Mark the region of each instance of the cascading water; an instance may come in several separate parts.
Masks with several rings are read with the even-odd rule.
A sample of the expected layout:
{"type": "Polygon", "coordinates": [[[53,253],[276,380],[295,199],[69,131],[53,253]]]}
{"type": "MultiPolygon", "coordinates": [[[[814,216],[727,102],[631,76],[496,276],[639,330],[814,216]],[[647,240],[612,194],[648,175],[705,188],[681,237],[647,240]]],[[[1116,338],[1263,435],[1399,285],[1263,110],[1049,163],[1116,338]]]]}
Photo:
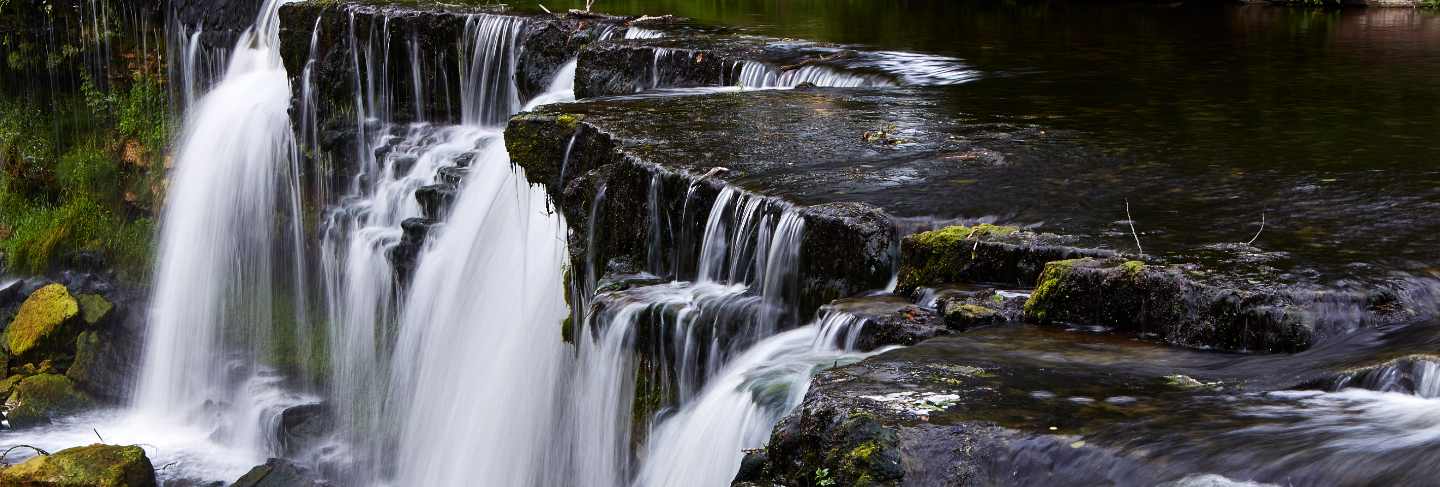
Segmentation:
{"type": "Polygon", "coordinates": [[[295,144],[288,114],[290,102],[289,82],[278,53],[278,9],[284,0],[267,0],[255,25],[240,37],[224,79],[194,106],[179,142],[162,228],[143,370],[134,404],[137,421],[162,424],[181,424],[213,430],[215,439],[261,459],[269,453],[263,424],[283,406],[304,400],[294,395],[259,392],[275,384],[273,372],[258,364],[272,349],[273,334],[293,331],[272,328],[297,306],[276,302],[277,293],[289,287],[302,288],[297,272],[283,267],[276,257],[298,259],[297,236],[285,237],[297,227],[284,225],[284,217],[293,224],[299,221],[295,144]]]}
{"type": "MultiPolygon", "coordinates": [[[[371,27],[371,42],[358,42],[353,12],[349,24],[358,123],[367,128],[358,134],[360,170],[323,225],[322,266],[325,270],[332,374],[330,389],[348,464],[354,467],[346,482],[457,485],[474,478],[496,479],[499,484],[519,485],[542,470],[535,467],[542,449],[496,448],[479,464],[447,456],[469,451],[470,435],[516,427],[510,419],[555,400],[539,386],[557,382],[535,377],[516,383],[515,374],[500,374],[508,360],[536,359],[536,368],[562,369],[559,338],[529,337],[532,332],[557,332],[565,311],[562,287],[563,221],[547,211],[543,191],[529,188],[522,173],[512,172],[497,125],[522,108],[514,84],[517,40],[525,25],[520,17],[479,14],[467,18],[460,65],[461,126],[438,127],[420,122],[401,127],[389,119],[395,94],[388,85],[388,40],[377,46],[373,39],[392,35],[388,18],[371,27]],[[424,218],[445,219],[421,250],[412,276],[397,267],[395,255],[404,238],[404,226],[424,218]],[[554,354],[485,354],[487,360],[448,347],[465,343],[476,351],[500,336],[511,337],[507,347],[522,351],[528,342],[556,344],[554,354]],[[453,209],[421,207],[416,194],[446,185],[462,186],[453,209]],[[456,412],[457,404],[481,404],[483,398],[524,395],[539,394],[533,402],[495,405],[493,414],[456,412]],[[501,282],[479,287],[456,284],[484,275],[528,276],[535,281],[527,287],[501,282]],[[395,457],[395,447],[415,454],[395,457]],[[519,310],[512,307],[522,300],[532,303],[519,310]]],[[[551,86],[524,107],[573,99],[574,60],[559,69],[551,86]]],[[[416,120],[427,118],[419,71],[424,55],[413,34],[406,43],[416,120]]],[[[528,438],[550,427],[534,425],[520,435],[528,438]]],[[[532,414],[548,426],[550,415],[532,414]]]]}
{"type": "Polygon", "coordinates": [[[688,485],[725,487],[739,468],[745,450],[762,447],[769,438],[772,427],[804,398],[814,372],[823,367],[853,362],[884,350],[862,353],[853,351],[864,320],[844,312],[827,313],[816,323],[775,335],[755,344],[724,367],[698,397],[658,424],[645,450],[643,467],[633,485],[647,487],[688,485]]]}
{"type": "Polygon", "coordinates": [[[558,388],[567,357],[559,331],[567,313],[563,286],[565,254],[564,220],[549,210],[546,193],[526,182],[523,171],[511,166],[498,138],[492,141],[476,162],[446,227],[422,256],[400,325],[389,404],[397,405],[398,451],[396,481],[399,485],[539,485],[557,407],[558,388]]]}

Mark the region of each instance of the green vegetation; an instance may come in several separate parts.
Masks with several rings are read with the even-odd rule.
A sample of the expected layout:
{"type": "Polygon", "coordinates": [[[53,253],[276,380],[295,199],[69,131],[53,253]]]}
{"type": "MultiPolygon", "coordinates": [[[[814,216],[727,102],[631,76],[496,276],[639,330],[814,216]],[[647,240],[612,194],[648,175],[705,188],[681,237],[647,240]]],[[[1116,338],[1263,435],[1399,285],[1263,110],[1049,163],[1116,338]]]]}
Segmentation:
{"type": "Polygon", "coordinates": [[[20,272],[38,274],[57,266],[63,257],[78,251],[99,252],[126,277],[135,277],[148,266],[153,223],[148,215],[155,208],[164,175],[162,160],[167,147],[169,127],[162,84],[151,76],[136,76],[128,87],[118,88],[108,94],[99,92],[87,78],[77,96],[57,96],[53,110],[45,110],[33,101],[21,99],[0,99],[0,218],[0,250],[8,267],[20,272]]]}

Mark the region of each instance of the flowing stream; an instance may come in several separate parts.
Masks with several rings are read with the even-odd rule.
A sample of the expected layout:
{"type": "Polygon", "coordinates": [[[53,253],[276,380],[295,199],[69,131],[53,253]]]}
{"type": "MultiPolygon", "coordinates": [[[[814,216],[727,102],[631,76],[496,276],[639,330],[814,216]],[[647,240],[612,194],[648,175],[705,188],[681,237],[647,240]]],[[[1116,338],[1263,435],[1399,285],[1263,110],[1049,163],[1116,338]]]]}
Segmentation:
{"type": "MultiPolygon", "coordinates": [[[[368,27],[349,9],[343,32],[321,33],[322,18],[307,24],[310,42],[302,71],[292,78],[280,54],[280,9],[290,0],[265,0],[254,23],[229,50],[202,47],[203,29],[170,22],[172,91],[184,113],[160,230],[141,375],[129,408],[83,414],[20,433],[30,443],[54,449],[93,441],[144,444],[165,480],[230,482],[269,457],[287,457],[341,485],[666,486],[729,486],[747,450],[764,447],[776,423],[801,404],[818,370],[855,362],[892,349],[862,350],[857,346],[867,318],[832,309],[801,312],[802,246],[808,227],[802,208],[727,184],[703,207],[701,178],[676,195],[657,170],[647,189],[644,262],[618,272],[600,244],[616,228],[606,221],[607,186],[599,181],[591,194],[585,228],[572,228],[546,190],[510,159],[503,133],[511,116],[548,104],[575,101],[577,59],[559,64],[549,85],[526,97],[520,85],[526,17],[478,13],[466,16],[458,46],[442,53],[410,31],[399,58],[391,47],[391,18],[380,12],[368,27]],[[354,99],[338,110],[354,122],[343,155],[330,154],[320,121],[324,85],[315,79],[322,33],[342,38],[354,99]],[[279,440],[283,413],[304,405],[323,405],[335,424],[318,443],[294,452],[279,440]],[[429,99],[449,95],[450,82],[425,83],[426,64],[455,66],[458,116],[433,108],[429,99]],[[307,216],[303,200],[323,207],[307,216]]],[[[1376,451],[1419,461],[1433,459],[1425,448],[1440,441],[1440,365],[1430,359],[1410,359],[1342,376],[1322,391],[1276,391],[1242,397],[1215,443],[1242,450],[1264,439],[1288,439],[1329,452],[1376,451]]],[[[891,51],[849,53],[844,64],[778,68],[758,62],[738,62],[730,88],[883,88],[961,84],[979,76],[956,58],[891,51]]],[[[692,54],[679,48],[656,48],[645,83],[664,89],[666,57],[692,54]]],[[[1120,438],[1114,443],[1206,455],[1205,448],[1120,438]]],[[[1277,469],[1303,461],[1329,461],[1305,449],[1276,461],[1277,469]]],[[[637,27],[626,29],[624,40],[659,39],[670,33],[637,27]]],[[[562,179],[577,137],[564,148],[562,179]]]]}

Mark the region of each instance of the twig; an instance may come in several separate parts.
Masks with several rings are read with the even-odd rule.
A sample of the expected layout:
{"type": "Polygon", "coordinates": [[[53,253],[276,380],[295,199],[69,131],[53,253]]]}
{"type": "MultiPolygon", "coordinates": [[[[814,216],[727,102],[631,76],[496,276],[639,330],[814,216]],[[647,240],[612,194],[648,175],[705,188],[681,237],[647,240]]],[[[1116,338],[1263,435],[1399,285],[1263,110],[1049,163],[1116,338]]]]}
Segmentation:
{"type": "Polygon", "coordinates": [[[0,464],[2,464],[6,456],[13,450],[19,448],[28,448],[33,450],[40,455],[48,456],[50,453],[40,448],[29,445],[19,444],[10,447],[0,453],[0,464]]]}
{"type": "Polygon", "coordinates": [[[542,4],[537,4],[540,8],[548,14],[554,15],[554,13],[547,8],[542,4]]]}
{"type": "Polygon", "coordinates": [[[1258,238],[1261,234],[1265,228],[1265,212],[1262,211],[1260,226],[1256,233],[1245,245],[1250,245],[1254,243],[1258,238]]]}
{"type": "Polygon", "coordinates": [[[101,443],[106,443],[106,442],[100,434],[99,434],[97,429],[93,428],[92,427],[92,431],[94,431],[96,435],[99,439],[101,443]]]}
{"type": "Polygon", "coordinates": [[[173,461],[161,466],[158,470],[157,468],[158,471],[162,471],[178,463],[178,461],[173,461]]]}
{"type": "Polygon", "coordinates": [[[1141,245],[1140,240],[1134,226],[1134,220],[1131,216],[1128,198],[1126,198],[1125,203],[1127,222],[1132,232],[1132,236],[1134,237],[1139,253],[1139,257],[1143,259],[1144,255],[1143,247],[1141,245]]]}

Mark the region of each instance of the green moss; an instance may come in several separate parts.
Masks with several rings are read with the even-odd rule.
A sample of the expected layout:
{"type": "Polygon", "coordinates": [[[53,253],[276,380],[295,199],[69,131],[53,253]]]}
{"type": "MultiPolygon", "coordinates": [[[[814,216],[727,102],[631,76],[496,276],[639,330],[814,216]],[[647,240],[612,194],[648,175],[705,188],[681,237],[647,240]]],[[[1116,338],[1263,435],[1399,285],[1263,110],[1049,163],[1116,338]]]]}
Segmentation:
{"type": "Polygon", "coordinates": [[[0,469],[0,485],[35,485],[109,487],[148,487],[156,485],[153,466],[140,446],[120,446],[94,444],[87,446],[71,448],[48,455],[37,456],[20,464],[0,469]]]}
{"type": "Polygon", "coordinates": [[[80,294],[75,297],[79,306],[82,319],[86,324],[93,325],[97,324],[107,316],[113,308],[113,304],[98,294],[80,294]]]}
{"type": "Polygon", "coordinates": [[[27,376],[20,374],[14,374],[1,381],[0,379],[0,403],[2,403],[9,398],[15,387],[22,380],[27,376]]]}
{"type": "Polygon", "coordinates": [[[574,114],[561,114],[556,117],[556,122],[560,125],[566,128],[573,129],[577,126],[582,117],[574,114]]]}
{"type": "Polygon", "coordinates": [[[561,327],[562,340],[567,343],[574,343],[574,332],[573,317],[567,314],[567,316],[562,320],[561,327]]]}
{"type": "Polygon", "coordinates": [[[1050,318],[1052,301],[1063,297],[1063,281],[1070,273],[1076,264],[1089,259],[1072,259],[1068,260],[1053,261],[1046,264],[1038,280],[1037,286],[1023,307],[1025,314],[1039,321],[1044,321],[1050,318]]]}
{"type": "Polygon", "coordinates": [[[5,335],[7,348],[11,354],[22,360],[34,358],[61,337],[68,322],[79,313],[78,303],[61,284],[50,284],[35,291],[22,304],[16,317],[7,328],[5,335]]]}
{"type": "Polygon", "coordinates": [[[977,243],[1012,236],[1020,231],[1019,227],[988,224],[981,224],[973,226],[952,226],[911,235],[902,241],[902,260],[897,290],[907,292],[921,286],[928,286],[952,282],[961,278],[969,264],[976,259],[975,251],[977,243]]]}
{"type": "Polygon", "coordinates": [[[6,402],[7,418],[13,427],[22,427],[47,424],[52,417],[72,413],[90,405],[90,399],[78,390],[70,379],[62,375],[48,373],[26,377],[17,384],[6,402]]]}
{"type": "Polygon", "coordinates": [[[1143,271],[1147,267],[1142,261],[1131,260],[1123,263],[1121,266],[1126,275],[1133,278],[1143,271]]]}
{"type": "Polygon", "coordinates": [[[869,462],[874,453],[880,448],[879,444],[872,440],[864,443],[854,448],[846,455],[847,459],[856,462],[869,462]]]}

